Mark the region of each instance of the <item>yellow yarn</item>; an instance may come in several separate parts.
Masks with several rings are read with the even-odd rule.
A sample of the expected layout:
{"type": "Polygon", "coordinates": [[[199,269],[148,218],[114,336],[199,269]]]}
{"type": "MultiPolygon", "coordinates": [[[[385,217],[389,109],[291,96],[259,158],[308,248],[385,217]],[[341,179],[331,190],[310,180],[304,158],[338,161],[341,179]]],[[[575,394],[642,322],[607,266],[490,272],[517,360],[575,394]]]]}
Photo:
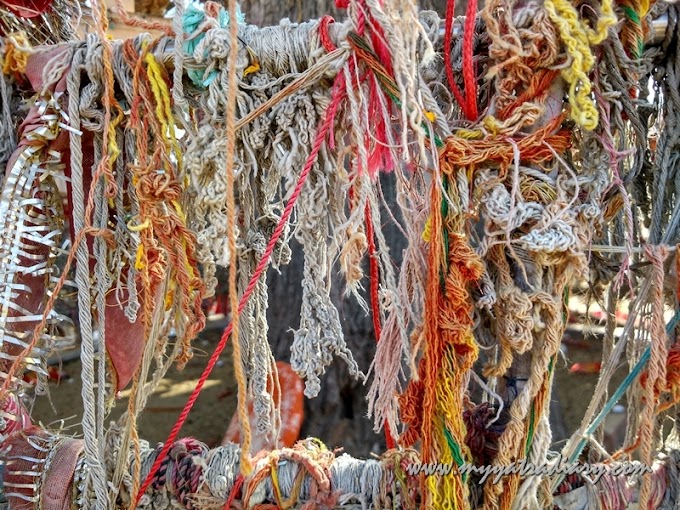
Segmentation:
{"type": "Polygon", "coordinates": [[[186,216],[182,209],[180,204],[176,201],[171,201],[172,204],[179,217],[183,223],[186,223],[186,216]]]}
{"type": "Polygon", "coordinates": [[[26,35],[24,32],[17,32],[8,36],[5,41],[5,53],[3,61],[2,70],[4,74],[17,73],[24,74],[26,69],[27,63],[31,48],[26,35]]]}
{"type": "MultiPolygon", "coordinates": [[[[122,111],[119,111],[118,116],[109,123],[108,130],[108,152],[109,156],[108,165],[112,166],[120,154],[120,150],[116,142],[116,129],[118,125],[122,120],[124,115],[122,111]]],[[[109,204],[111,208],[115,208],[112,199],[109,204]]]]}
{"type": "MultiPolygon", "coordinates": [[[[196,276],[194,269],[190,263],[186,255],[188,247],[185,239],[182,243],[183,251],[183,262],[186,270],[192,277],[196,276]]],[[[186,224],[186,216],[182,209],[180,204],[176,201],[171,201],[172,204],[178,216],[183,224],[186,224]]]]}
{"type": "Polygon", "coordinates": [[[181,151],[175,135],[174,120],[171,109],[170,100],[170,93],[163,76],[161,68],[152,54],[147,53],[144,60],[147,64],[147,74],[156,103],[156,114],[162,128],[161,134],[166,145],[174,151],[177,165],[181,164],[182,158],[181,151]]]}
{"type": "Polygon", "coordinates": [[[148,218],[141,224],[139,225],[132,225],[131,222],[128,222],[127,226],[130,231],[135,232],[139,232],[149,227],[150,226],[150,222],[148,218]]]}
{"type": "Polygon", "coordinates": [[[427,221],[426,221],[422,235],[423,242],[424,241],[429,243],[431,240],[431,217],[428,217],[427,221]]]}
{"type": "Polygon", "coordinates": [[[499,134],[502,129],[502,125],[493,115],[489,115],[484,118],[483,123],[484,128],[491,134],[495,135],[499,134]]]}
{"type": "Polygon", "coordinates": [[[477,140],[483,138],[483,132],[478,129],[473,130],[467,129],[458,129],[455,134],[459,137],[463,139],[470,140],[477,140]]]}
{"type": "Polygon", "coordinates": [[[595,31],[580,21],[576,8],[567,0],[545,0],[544,6],[552,21],[556,26],[571,58],[571,66],[561,71],[562,76],[569,85],[569,99],[572,119],[586,130],[592,130],[597,127],[599,120],[598,112],[591,97],[592,85],[588,75],[594,64],[594,58],[590,45],[596,45],[605,40],[609,28],[615,25],[617,21],[613,7],[612,0],[603,0],[600,14],[595,31]]]}
{"type": "Polygon", "coordinates": [[[174,300],[174,296],[176,288],[176,284],[174,280],[170,280],[167,291],[165,295],[164,304],[164,310],[169,311],[172,307],[174,300]]]}
{"type": "Polygon", "coordinates": [[[642,18],[648,14],[650,6],[650,4],[649,0],[639,0],[639,4],[640,12],[639,11],[640,18],[642,18]]]}
{"type": "Polygon", "coordinates": [[[243,75],[244,78],[251,74],[253,74],[259,71],[261,67],[259,61],[255,52],[248,46],[246,46],[251,62],[250,66],[249,66],[244,70],[243,75]]]}
{"type": "MultiPolygon", "coordinates": [[[[175,135],[174,120],[171,109],[170,100],[170,93],[166,83],[163,77],[161,68],[152,54],[147,53],[145,59],[147,66],[147,74],[156,103],[156,114],[162,128],[161,132],[166,146],[174,151],[176,159],[176,164],[179,166],[182,160],[181,151],[175,135]]],[[[182,255],[183,263],[188,274],[192,277],[196,276],[194,270],[187,257],[188,247],[186,242],[183,238],[182,245],[182,255]]],[[[172,200],[172,205],[176,212],[182,224],[186,224],[186,216],[179,202],[172,200]]],[[[166,295],[166,306],[168,304],[166,295]]]]}
{"type": "MultiPolygon", "coordinates": [[[[458,388],[462,386],[462,380],[466,371],[460,369],[457,365],[452,347],[443,356],[441,368],[439,372],[436,392],[437,408],[437,415],[443,419],[433,429],[438,449],[436,461],[452,468],[448,473],[431,475],[427,478],[428,492],[432,499],[427,506],[437,510],[451,510],[461,508],[468,508],[469,489],[463,481],[462,476],[449,446],[447,438],[443,431],[444,427],[448,429],[454,439],[460,439],[465,437],[465,426],[457,400],[458,396],[451,393],[451,388],[458,388]],[[459,507],[456,502],[464,504],[459,507]]],[[[475,352],[479,352],[472,335],[468,334],[462,339],[466,345],[475,352]]],[[[460,442],[461,453],[465,462],[470,462],[470,450],[464,442],[460,442]]]]}
{"type": "Polygon", "coordinates": [[[135,261],[135,268],[137,271],[141,271],[145,268],[145,264],[143,261],[144,252],[144,248],[142,244],[141,243],[138,247],[136,254],[135,261]]]}

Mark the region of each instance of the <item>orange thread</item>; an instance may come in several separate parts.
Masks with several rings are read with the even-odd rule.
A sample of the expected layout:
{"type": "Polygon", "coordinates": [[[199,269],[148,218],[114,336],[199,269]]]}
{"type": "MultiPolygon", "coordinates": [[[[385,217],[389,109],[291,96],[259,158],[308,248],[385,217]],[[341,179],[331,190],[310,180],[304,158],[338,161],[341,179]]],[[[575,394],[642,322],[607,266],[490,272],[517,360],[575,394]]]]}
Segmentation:
{"type": "MultiPolygon", "coordinates": [[[[440,462],[453,456],[445,428],[456,444],[463,458],[469,461],[470,453],[465,443],[466,429],[463,419],[463,404],[464,378],[478,357],[478,347],[472,333],[472,305],[468,287],[482,277],[483,265],[461,231],[460,218],[442,215],[442,191],[435,181],[431,190],[430,245],[428,260],[428,282],[426,290],[424,321],[425,349],[418,368],[419,380],[411,382],[400,398],[402,419],[408,428],[400,441],[407,447],[420,438],[423,462],[440,462]],[[443,249],[448,244],[448,253],[443,249]]],[[[438,508],[448,504],[447,499],[453,496],[458,506],[467,504],[467,489],[457,469],[435,481],[433,477],[428,478],[428,505],[438,508]]],[[[453,172],[450,162],[444,156],[446,149],[440,154],[440,165],[445,175],[453,172]]]]}
{"type": "Polygon", "coordinates": [[[558,116],[543,127],[528,135],[520,137],[510,137],[492,134],[481,140],[474,140],[453,136],[447,138],[441,155],[442,167],[446,163],[444,173],[450,175],[454,168],[470,168],[482,164],[499,165],[501,179],[515,159],[514,146],[518,149],[521,162],[525,164],[539,164],[553,159],[555,152],[564,153],[571,143],[571,136],[568,130],[563,129],[556,132],[563,120],[563,116],[558,116]],[[512,139],[515,145],[508,143],[512,139]]]}

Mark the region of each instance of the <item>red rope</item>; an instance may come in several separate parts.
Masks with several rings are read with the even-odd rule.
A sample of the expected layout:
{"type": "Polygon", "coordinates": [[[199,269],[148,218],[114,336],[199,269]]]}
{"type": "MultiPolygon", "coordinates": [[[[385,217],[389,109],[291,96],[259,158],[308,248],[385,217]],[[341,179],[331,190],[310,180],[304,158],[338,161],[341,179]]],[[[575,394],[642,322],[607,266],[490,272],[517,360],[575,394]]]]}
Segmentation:
{"type": "MultiPolygon", "coordinates": [[[[307,178],[314,164],[326,136],[332,126],[335,114],[344,96],[344,77],[342,73],[337,76],[334,84],[331,103],[325,113],[323,121],[318,129],[312,150],[304,167],[298,179],[295,189],[288,202],[280,220],[258,265],[239,303],[238,309],[240,313],[245,307],[259,280],[266,268],[277,243],[281,236],[292,212],[294,206],[301,193],[307,178]]],[[[158,456],[135,498],[135,506],[139,506],[139,501],[150,485],[163,460],[167,455],[186,419],[226,345],[232,330],[232,323],[230,323],[225,330],[205,369],[168,437],[161,452],[158,456]]]]}
{"type": "MultiPolygon", "coordinates": [[[[448,81],[455,98],[465,113],[466,107],[466,101],[454,78],[451,57],[451,45],[455,7],[455,0],[448,0],[445,18],[444,54],[446,72],[448,81]]],[[[470,117],[466,114],[468,118],[470,117]]]]}
{"type": "Polygon", "coordinates": [[[233,502],[237,496],[244,482],[244,476],[241,474],[239,474],[230,493],[226,503],[223,510],[230,510],[233,502]]]}
{"type": "MultiPolygon", "coordinates": [[[[468,0],[464,30],[463,51],[463,74],[465,89],[466,107],[465,109],[468,120],[473,121],[477,120],[478,116],[477,99],[477,84],[476,75],[473,63],[473,46],[475,27],[477,8],[477,0],[468,0]]],[[[450,54],[448,50],[445,54],[450,54]]]]}
{"type": "MultiPolygon", "coordinates": [[[[370,205],[366,204],[365,212],[366,234],[368,243],[368,247],[370,267],[370,278],[371,282],[370,287],[370,298],[372,310],[372,317],[375,335],[377,344],[380,341],[382,328],[381,327],[378,289],[379,285],[379,269],[376,250],[372,220],[371,216],[370,205]]],[[[393,449],[396,445],[387,420],[384,422],[386,445],[388,449],[393,449]]]]}
{"type": "Polygon", "coordinates": [[[336,47],[331,38],[328,29],[330,24],[335,22],[334,18],[329,15],[324,15],[320,21],[318,29],[320,40],[326,51],[330,52],[334,51],[336,47]]]}

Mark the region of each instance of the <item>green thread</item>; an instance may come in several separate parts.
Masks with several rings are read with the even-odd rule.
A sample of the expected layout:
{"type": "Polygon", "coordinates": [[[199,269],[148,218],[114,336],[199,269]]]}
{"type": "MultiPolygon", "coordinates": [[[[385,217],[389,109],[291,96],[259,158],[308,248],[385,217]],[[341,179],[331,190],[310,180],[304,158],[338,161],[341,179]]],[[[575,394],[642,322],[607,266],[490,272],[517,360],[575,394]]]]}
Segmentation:
{"type": "Polygon", "coordinates": [[[623,10],[625,15],[633,22],[639,25],[641,24],[641,20],[638,13],[631,7],[629,6],[622,6],[622,10],[623,10]]]}
{"type": "MultiPolygon", "coordinates": [[[[535,400],[531,406],[529,426],[525,448],[525,457],[528,458],[530,454],[535,430],[535,400]]],[[[548,378],[552,374],[557,356],[557,353],[550,361],[548,367],[548,378]]]]}
{"type": "MultiPolygon", "coordinates": [[[[447,444],[454,460],[459,468],[462,467],[465,462],[461,449],[446,426],[444,426],[443,429],[447,442],[447,444]]],[[[462,473],[462,479],[463,483],[466,483],[467,477],[467,473],[462,473]]]]}
{"type": "Polygon", "coordinates": [[[530,454],[533,439],[534,431],[535,409],[535,402],[532,402],[530,413],[529,429],[528,432],[527,439],[525,447],[525,457],[528,458],[530,454]]]}
{"type": "MultiPolygon", "coordinates": [[[[378,82],[385,93],[399,108],[403,107],[398,94],[398,88],[396,84],[389,74],[387,70],[380,62],[379,58],[362,38],[354,32],[350,32],[347,37],[360,49],[370,55],[373,60],[369,65],[373,70],[378,82]]],[[[421,125],[427,136],[439,148],[444,147],[444,142],[436,134],[431,132],[424,120],[421,125]]]]}

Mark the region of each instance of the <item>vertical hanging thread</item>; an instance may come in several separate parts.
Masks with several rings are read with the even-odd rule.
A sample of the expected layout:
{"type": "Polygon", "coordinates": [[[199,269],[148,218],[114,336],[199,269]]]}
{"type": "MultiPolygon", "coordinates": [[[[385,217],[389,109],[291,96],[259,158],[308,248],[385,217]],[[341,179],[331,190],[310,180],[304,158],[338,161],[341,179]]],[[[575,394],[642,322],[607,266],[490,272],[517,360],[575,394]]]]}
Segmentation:
{"type": "MultiPolygon", "coordinates": [[[[478,98],[477,85],[477,80],[474,65],[474,50],[473,46],[475,34],[477,7],[477,0],[468,0],[464,29],[463,50],[463,74],[465,89],[465,113],[469,121],[476,121],[478,117],[477,96],[478,98]]],[[[450,55],[449,50],[445,53],[450,55]]]]}
{"type": "MultiPolygon", "coordinates": [[[[376,250],[373,227],[373,222],[370,209],[371,205],[367,203],[365,207],[365,216],[366,232],[370,270],[370,298],[374,331],[376,342],[380,341],[382,330],[380,312],[379,291],[380,277],[379,272],[378,255],[376,250]]],[[[386,445],[388,449],[393,449],[396,445],[395,441],[387,421],[384,421],[386,445]]]]}
{"type": "MultiPolygon", "coordinates": [[[[238,304],[239,313],[244,309],[256,287],[258,282],[268,265],[271,256],[282,235],[299,197],[325,140],[331,129],[338,109],[346,93],[342,74],[338,74],[332,88],[331,101],[324,114],[323,120],[318,128],[311,151],[288,202],[261,258],[238,304]]],[[[134,498],[135,505],[139,504],[140,499],[149,487],[154,477],[171,448],[199,395],[204,385],[216,364],[232,332],[231,322],[225,330],[206,367],[171,431],[165,443],[161,452],[156,459],[139,491],[134,498]]]]}
{"type": "Polygon", "coordinates": [[[230,256],[229,271],[229,294],[231,314],[233,354],[234,369],[238,387],[238,413],[241,431],[241,461],[240,465],[241,473],[246,476],[250,474],[252,467],[250,459],[251,434],[247,401],[247,384],[243,368],[239,335],[239,316],[238,299],[236,283],[237,267],[236,228],[234,176],[235,120],[236,93],[238,85],[236,73],[236,68],[238,53],[238,26],[236,6],[236,0],[229,0],[229,12],[230,48],[228,64],[228,79],[226,125],[226,159],[227,199],[228,247],[230,256]]]}
{"type": "MultiPolygon", "coordinates": [[[[654,446],[653,441],[657,426],[656,408],[657,404],[657,397],[666,380],[666,364],[668,356],[668,337],[666,333],[664,314],[664,285],[665,277],[664,262],[667,258],[668,252],[666,246],[654,246],[646,245],[645,253],[652,266],[653,287],[652,292],[652,314],[650,331],[651,335],[651,342],[646,384],[644,388],[644,406],[639,423],[640,430],[639,441],[642,461],[649,466],[653,465],[652,451],[654,446]]],[[[645,507],[650,500],[652,486],[650,476],[642,476],[639,499],[641,509],[645,507]]]]}
{"type": "Polygon", "coordinates": [[[445,16],[444,55],[444,60],[447,79],[452,92],[455,98],[462,109],[467,118],[471,117],[467,113],[467,104],[464,96],[457,84],[454,76],[451,57],[451,45],[453,33],[453,26],[455,11],[455,0],[447,0],[447,6],[445,16]]]}

